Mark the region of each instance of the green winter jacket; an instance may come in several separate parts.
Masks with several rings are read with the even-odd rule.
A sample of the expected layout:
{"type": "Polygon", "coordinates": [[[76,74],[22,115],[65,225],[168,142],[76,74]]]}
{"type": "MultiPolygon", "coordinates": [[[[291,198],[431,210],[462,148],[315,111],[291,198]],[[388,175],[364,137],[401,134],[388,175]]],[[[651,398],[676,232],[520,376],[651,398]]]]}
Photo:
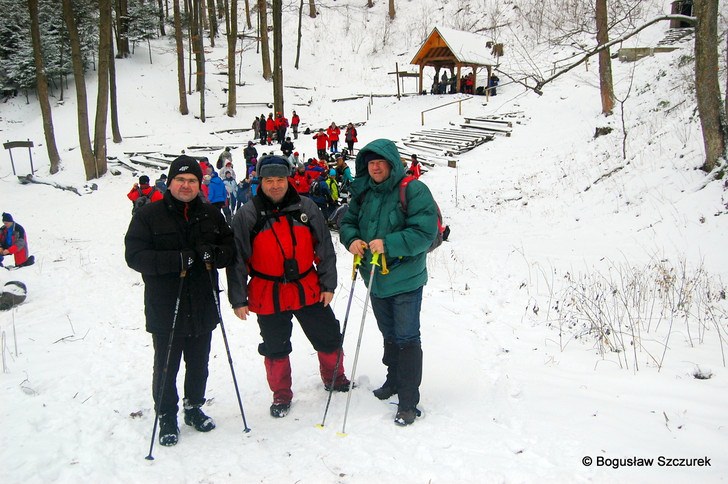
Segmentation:
{"type": "MultiPolygon", "coordinates": [[[[382,298],[413,291],[427,283],[426,259],[427,251],[438,232],[436,204],[427,186],[418,180],[411,181],[406,187],[407,215],[403,211],[400,201],[400,182],[405,176],[404,168],[398,151],[393,142],[385,139],[379,139],[368,143],[356,156],[356,177],[351,186],[352,195],[349,209],[341,222],[340,240],[348,250],[352,242],[358,239],[368,242],[379,238],[383,239],[389,274],[383,275],[377,271],[370,289],[373,296],[382,298]],[[370,178],[364,157],[369,152],[376,152],[392,166],[390,177],[378,185],[370,178]]],[[[359,270],[367,283],[369,281],[371,254],[367,252],[359,270]]]]}

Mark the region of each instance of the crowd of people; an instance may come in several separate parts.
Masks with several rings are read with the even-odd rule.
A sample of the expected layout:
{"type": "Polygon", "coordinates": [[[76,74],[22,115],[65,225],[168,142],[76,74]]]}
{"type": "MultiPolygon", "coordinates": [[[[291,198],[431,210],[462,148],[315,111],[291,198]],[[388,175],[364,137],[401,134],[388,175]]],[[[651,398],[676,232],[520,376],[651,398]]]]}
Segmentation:
{"type": "Polygon", "coordinates": [[[471,72],[460,77],[460,85],[458,90],[457,76],[453,74],[450,77],[445,70],[440,77],[437,72],[433,78],[433,83],[431,89],[431,94],[453,94],[458,92],[466,94],[477,94],[481,95],[486,94],[493,96],[497,95],[497,88],[500,80],[494,73],[487,79],[487,86],[480,86],[475,90],[475,78],[473,73],[471,72]]]}
{"type": "Polygon", "coordinates": [[[215,422],[202,411],[205,400],[211,333],[220,322],[217,269],[227,269],[228,298],[236,316],[244,321],[255,312],[262,340],[258,346],[272,397],[270,416],[280,418],[289,414],[293,397],[290,359],[292,326],[294,316],[316,352],[323,386],[328,391],[347,392],[353,385],[345,375],[342,334],[339,322],[330,305],[337,285],[336,258],[331,229],[339,230],[340,241],[355,257],[362,257],[362,271],[368,273],[373,253],[389,258],[391,275],[381,276],[371,290],[372,308],[383,338],[387,380],[373,394],[382,400],[400,394],[394,423],[408,426],[417,418],[422,365],[419,324],[422,287],[426,280],[425,254],[437,231],[437,208],[426,186],[420,182],[410,183],[413,198],[406,212],[394,209],[400,196],[398,185],[408,173],[418,179],[422,172],[415,154],[410,163],[403,162],[395,145],[389,140],[376,140],[360,150],[355,159],[355,174],[349,164],[358,133],[351,122],[345,128],[346,148],[339,151],[340,129],[335,123],[314,133],[318,155],[304,161],[295,147],[300,119],[293,111],[293,140],[287,135],[288,121],[281,115],[258,118],[253,127],[263,147],[279,140],[281,154],[258,153],[255,141],[249,141],[243,151],[245,167],[238,180],[230,148],[223,149],[214,168],[207,159],[182,155],[172,162],[168,176],[151,184],[148,176],[141,176],[128,195],[135,208],[125,239],[127,265],[141,274],[145,284],[146,328],[152,335],[154,358],[152,387],[162,446],[176,445],[179,437],[176,377],[184,358],[185,370],[183,405],[185,423],[204,433],[215,428],[215,422]]]}

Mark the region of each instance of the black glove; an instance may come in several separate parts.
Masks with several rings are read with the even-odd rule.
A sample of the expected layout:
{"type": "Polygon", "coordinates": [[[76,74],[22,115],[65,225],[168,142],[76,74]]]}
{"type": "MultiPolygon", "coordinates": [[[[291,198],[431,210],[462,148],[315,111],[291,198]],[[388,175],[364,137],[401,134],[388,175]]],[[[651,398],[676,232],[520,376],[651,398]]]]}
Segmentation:
{"type": "Polygon", "coordinates": [[[180,252],[181,264],[181,270],[189,270],[194,263],[196,258],[195,252],[191,250],[185,249],[180,252]]]}
{"type": "Polygon", "coordinates": [[[216,251],[214,246],[207,244],[199,244],[196,249],[197,254],[202,260],[206,264],[211,263],[209,264],[214,264],[216,257],[216,251]]]}

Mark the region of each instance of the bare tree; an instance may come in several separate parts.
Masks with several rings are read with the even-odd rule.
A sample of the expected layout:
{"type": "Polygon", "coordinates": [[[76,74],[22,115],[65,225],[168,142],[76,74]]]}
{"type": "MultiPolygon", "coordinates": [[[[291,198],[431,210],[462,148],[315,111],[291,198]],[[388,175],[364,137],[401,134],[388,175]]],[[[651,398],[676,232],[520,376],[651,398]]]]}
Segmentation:
{"type": "Polygon", "coordinates": [[[705,160],[701,170],[709,172],[715,168],[719,159],[725,155],[726,141],[726,128],[720,93],[717,42],[718,0],[695,0],[694,5],[694,12],[697,19],[695,45],[695,73],[697,105],[702,128],[705,153],[705,160]]]}
{"type": "Polygon", "coordinates": [[[217,18],[215,10],[214,0],[207,0],[207,11],[209,19],[209,24],[210,42],[212,47],[216,46],[215,45],[215,39],[218,34],[218,27],[217,18]]]}
{"type": "Polygon", "coordinates": [[[48,85],[42,57],[38,8],[38,0],[27,0],[31,23],[31,34],[35,67],[36,71],[37,93],[42,115],[45,140],[50,163],[50,173],[53,174],[57,173],[59,169],[60,159],[55,140],[51,108],[48,93],[48,85]]]}
{"type": "Polygon", "coordinates": [[[178,92],[179,92],[179,110],[182,115],[187,115],[189,111],[187,103],[187,99],[185,86],[184,49],[182,37],[182,31],[181,18],[178,0],[173,0],[173,7],[175,31],[175,36],[177,56],[178,92]]]}
{"type": "Polygon", "coordinates": [[[189,22],[190,26],[191,43],[190,47],[195,55],[195,90],[199,92],[203,89],[203,76],[205,67],[204,64],[204,51],[202,23],[202,13],[204,10],[201,4],[202,0],[194,0],[192,7],[193,8],[191,21],[189,22]]]}
{"type": "Polygon", "coordinates": [[[390,20],[392,20],[394,19],[396,14],[395,7],[395,1],[393,0],[389,0],[389,6],[388,15],[390,20]]]}
{"type": "Polygon", "coordinates": [[[118,50],[118,54],[120,58],[125,58],[130,55],[130,51],[128,37],[128,5],[127,0],[115,0],[116,26],[116,42],[118,50]]]}
{"type": "Polygon", "coordinates": [[[304,4],[304,0],[300,0],[299,10],[298,17],[298,29],[297,42],[296,55],[295,68],[298,69],[299,65],[301,45],[302,31],[302,12],[304,4]]]}
{"type": "Polygon", "coordinates": [[[98,85],[94,137],[95,173],[86,173],[87,179],[98,178],[107,172],[106,145],[106,138],[109,96],[109,65],[111,30],[111,5],[110,0],[99,0],[99,24],[98,85]]]}
{"type": "Polygon", "coordinates": [[[258,0],[259,20],[259,34],[261,41],[262,70],[263,78],[266,80],[271,80],[272,76],[270,61],[269,43],[267,19],[267,4],[266,0],[258,0]]]}
{"type": "MultiPolygon", "coordinates": [[[[282,0],[272,0],[272,7],[273,39],[274,44],[273,86],[274,109],[276,113],[284,113],[283,77],[283,69],[282,65],[283,59],[282,24],[282,0]]],[[[277,140],[281,142],[284,140],[277,140]]]]}
{"type": "MultiPolygon", "coordinates": [[[[317,14],[315,3],[315,0],[309,0],[309,17],[312,18],[316,18],[317,14]]],[[[370,1],[372,0],[368,0],[370,1]]]]}
{"type": "Polygon", "coordinates": [[[237,104],[235,70],[235,54],[237,42],[237,0],[230,0],[230,26],[227,34],[228,50],[228,91],[227,114],[230,118],[236,116],[237,104]]]}
{"type": "Polygon", "coordinates": [[[79,35],[72,6],[72,0],[63,0],[63,11],[64,21],[68,31],[70,41],[72,65],[76,91],[77,121],[79,144],[81,155],[83,161],[85,172],[88,178],[90,174],[95,173],[95,161],[91,144],[88,111],[88,104],[83,62],[82,54],[79,35]]]}
{"type": "Polygon", "coordinates": [[[113,35],[109,35],[109,41],[110,45],[109,50],[109,87],[111,115],[111,121],[113,141],[115,143],[119,143],[123,140],[120,131],[118,117],[118,108],[117,97],[115,63],[114,52],[113,35]]]}
{"type": "Polygon", "coordinates": [[[203,123],[206,121],[205,106],[205,63],[203,37],[202,33],[203,29],[204,13],[205,11],[203,3],[204,0],[196,0],[196,14],[198,34],[197,37],[197,70],[198,89],[200,97],[200,119],[203,123]]]}
{"type": "Polygon", "coordinates": [[[165,18],[163,1],[162,0],[158,0],[158,5],[159,25],[160,33],[161,37],[166,35],[165,30],[165,18]]]}
{"type": "Polygon", "coordinates": [[[249,0],[245,0],[245,7],[246,23],[248,30],[252,29],[252,26],[250,12],[250,7],[249,0]]]}
{"type": "MultiPolygon", "coordinates": [[[[599,69],[600,89],[602,108],[602,114],[607,116],[611,115],[614,107],[614,97],[613,82],[610,53],[609,48],[607,47],[599,51],[599,69]]],[[[596,38],[598,47],[609,43],[609,27],[607,15],[607,0],[596,0],[596,21],[597,33],[596,38]]]]}

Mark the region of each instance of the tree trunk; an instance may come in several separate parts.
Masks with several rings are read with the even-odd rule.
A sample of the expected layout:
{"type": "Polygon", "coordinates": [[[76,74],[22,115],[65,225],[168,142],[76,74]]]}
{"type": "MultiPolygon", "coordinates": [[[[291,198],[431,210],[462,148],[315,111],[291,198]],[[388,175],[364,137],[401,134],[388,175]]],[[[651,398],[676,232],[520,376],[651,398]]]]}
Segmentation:
{"type": "MultiPolygon", "coordinates": [[[[309,0],[309,17],[312,18],[316,18],[317,14],[315,3],[315,0],[309,0]]],[[[370,1],[372,0],[368,0],[370,1]]]]}
{"type": "Polygon", "coordinates": [[[717,30],[718,0],[695,0],[694,5],[694,13],[697,18],[695,42],[695,77],[697,104],[702,128],[705,152],[705,160],[702,169],[706,172],[710,172],[716,167],[718,159],[724,156],[726,129],[722,110],[718,73],[717,30]]]}
{"type": "MultiPolygon", "coordinates": [[[[599,52],[599,69],[600,89],[602,108],[602,114],[608,116],[612,114],[614,106],[614,97],[613,82],[610,53],[609,48],[605,48],[599,52]]],[[[608,21],[607,0],[596,0],[596,18],[597,34],[596,38],[598,47],[609,42],[609,36],[608,32],[609,28],[608,21]]]]}
{"type": "Polygon", "coordinates": [[[228,91],[227,114],[230,117],[235,117],[237,110],[236,82],[235,75],[235,54],[237,42],[237,23],[238,19],[237,14],[237,0],[230,0],[230,26],[227,37],[228,47],[228,91]]]}
{"type": "Polygon", "coordinates": [[[195,90],[199,92],[202,88],[202,75],[204,71],[204,62],[203,58],[204,48],[202,37],[202,23],[201,14],[202,10],[201,5],[201,0],[194,0],[192,18],[190,23],[191,27],[191,49],[195,55],[195,90]]]}
{"type": "Polygon", "coordinates": [[[271,70],[269,42],[267,20],[267,4],[266,0],[258,0],[259,16],[260,22],[259,33],[261,40],[262,70],[263,78],[266,80],[271,80],[272,74],[271,70]]]}
{"type": "MultiPolygon", "coordinates": [[[[99,0],[99,39],[98,72],[98,86],[94,138],[95,171],[91,176],[97,178],[105,174],[107,170],[107,159],[106,138],[109,96],[109,65],[111,26],[111,7],[110,0],[99,0]]],[[[91,179],[87,173],[87,179],[91,179]]]]}
{"type": "Polygon", "coordinates": [[[187,98],[185,88],[184,47],[182,37],[182,29],[180,12],[178,0],[173,0],[173,10],[175,30],[175,36],[177,59],[177,69],[179,101],[179,110],[182,115],[187,115],[189,111],[187,103],[187,98]]]}
{"type": "Polygon", "coordinates": [[[216,13],[215,11],[214,0],[207,0],[207,12],[209,19],[209,27],[211,47],[215,47],[215,39],[218,34],[218,26],[216,13]]]}
{"type": "Polygon", "coordinates": [[[246,23],[248,30],[252,29],[252,26],[250,12],[250,4],[249,0],[245,0],[245,5],[246,23]]]}
{"type": "MultiPolygon", "coordinates": [[[[283,70],[282,66],[283,56],[282,27],[282,0],[272,0],[273,29],[274,53],[273,80],[273,87],[274,109],[276,113],[284,113],[283,76],[283,70]]],[[[278,140],[280,144],[284,140],[278,140]]]]}
{"type": "Polygon", "coordinates": [[[109,40],[110,44],[109,49],[109,78],[110,98],[111,118],[112,134],[114,143],[119,143],[122,141],[122,137],[120,133],[118,118],[118,113],[117,94],[115,72],[114,46],[113,41],[113,35],[109,35],[109,40]]]}
{"type": "Polygon", "coordinates": [[[395,11],[395,5],[394,0],[389,0],[389,13],[388,11],[389,18],[390,20],[394,20],[396,12],[395,11]]]}
{"type": "Polygon", "coordinates": [[[373,0],[367,0],[367,8],[373,8],[374,5],[373,0]]]}
{"type": "Polygon", "coordinates": [[[165,18],[163,1],[162,0],[158,0],[158,8],[160,36],[166,36],[165,29],[165,18]]]}
{"type": "Polygon", "coordinates": [[[42,59],[38,8],[38,0],[28,0],[28,6],[31,23],[31,34],[35,67],[36,71],[37,89],[37,93],[42,115],[45,141],[50,163],[50,174],[58,173],[60,161],[60,156],[56,145],[54,131],[50,101],[48,95],[48,86],[42,59]]]}
{"type": "Polygon", "coordinates": [[[63,11],[64,19],[69,35],[71,51],[71,56],[76,93],[78,135],[79,139],[79,145],[86,175],[88,179],[91,174],[95,173],[95,161],[91,144],[88,114],[88,103],[81,47],[80,46],[80,40],[72,6],[72,0],[63,0],[63,11]]]}
{"type": "Polygon", "coordinates": [[[302,33],[302,12],[304,4],[304,0],[300,0],[298,20],[298,27],[297,44],[296,55],[295,68],[298,69],[299,65],[301,45],[302,33]]]}
{"type": "Polygon", "coordinates": [[[117,24],[116,35],[116,42],[118,50],[118,54],[120,58],[127,58],[130,54],[128,35],[128,9],[127,0],[115,0],[115,7],[117,24]]]}
{"type": "Polygon", "coordinates": [[[202,22],[204,18],[204,13],[205,11],[203,3],[204,0],[198,0],[198,11],[197,11],[199,23],[198,28],[199,33],[198,38],[198,78],[200,98],[200,119],[203,123],[206,121],[205,108],[205,56],[204,58],[203,28],[202,22]]]}

